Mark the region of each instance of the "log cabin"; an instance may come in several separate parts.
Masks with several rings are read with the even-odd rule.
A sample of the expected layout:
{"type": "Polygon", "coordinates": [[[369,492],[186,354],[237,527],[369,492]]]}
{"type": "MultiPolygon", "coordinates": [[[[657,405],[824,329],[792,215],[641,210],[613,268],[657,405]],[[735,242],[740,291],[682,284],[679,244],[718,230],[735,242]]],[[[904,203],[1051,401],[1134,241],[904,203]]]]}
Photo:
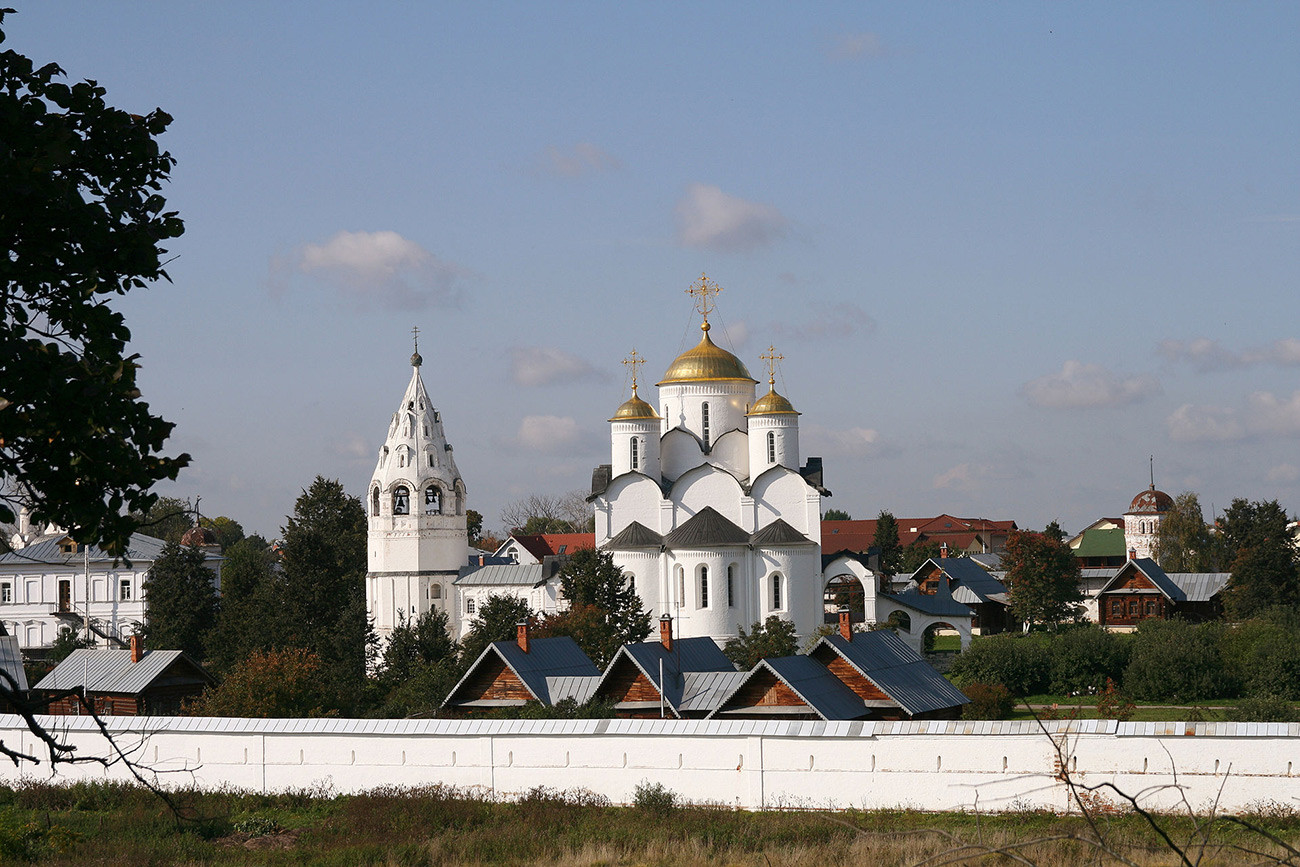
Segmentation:
{"type": "Polygon", "coordinates": [[[718,700],[745,677],[709,637],[674,638],[672,634],[672,618],[666,615],[660,619],[660,640],[623,645],[610,662],[595,692],[596,697],[614,702],[615,715],[632,718],[703,718],[716,707],[718,700]]]}
{"type": "Polygon", "coordinates": [[[142,716],[180,715],[185,703],[196,698],[216,680],[183,652],[163,650],[144,651],[139,636],[131,635],[129,649],[105,649],[85,648],[77,649],[36,684],[33,691],[48,700],[47,713],[55,715],[82,715],[85,711],[82,699],[99,715],[142,716]]]}
{"type": "Polygon", "coordinates": [[[1153,559],[1135,557],[1136,552],[1130,549],[1130,558],[1101,589],[1098,595],[1098,620],[1103,627],[1121,631],[1134,629],[1145,619],[1168,619],[1177,616],[1196,622],[1217,618],[1222,614],[1220,595],[1230,577],[1230,573],[1166,573],[1153,559]]]}
{"type": "Polygon", "coordinates": [[[529,623],[519,623],[515,641],[497,641],[488,645],[443,702],[442,707],[469,713],[509,707],[520,707],[530,702],[552,705],[567,698],[583,703],[590,697],[600,679],[600,671],[571,637],[531,638],[529,623]]]}

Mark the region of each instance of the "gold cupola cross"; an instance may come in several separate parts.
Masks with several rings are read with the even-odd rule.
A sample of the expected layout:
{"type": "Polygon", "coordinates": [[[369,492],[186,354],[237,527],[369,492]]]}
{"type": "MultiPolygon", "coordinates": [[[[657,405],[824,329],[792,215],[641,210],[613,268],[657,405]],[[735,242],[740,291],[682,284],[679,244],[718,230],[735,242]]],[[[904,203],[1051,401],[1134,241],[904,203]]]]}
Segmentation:
{"type": "Polygon", "coordinates": [[[784,359],[783,355],[777,353],[774,346],[770,345],[767,353],[760,355],[760,359],[765,362],[769,373],[768,381],[770,387],[774,387],[775,379],[775,372],[776,364],[784,359]]]}
{"type": "Polygon", "coordinates": [[[702,273],[701,278],[685,291],[694,298],[697,311],[701,313],[707,326],[709,313],[716,308],[716,295],[722,291],[722,287],[718,286],[715,282],[710,282],[706,275],[702,273]]]}
{"type": "Polygon", "coordinates": [[[634,347],[629,356],[622,361],[622,364],[629,366],[631,373],[633,397],[637,395],[639,367],[645,363],[645,358],[639,354],[634,347]]]}

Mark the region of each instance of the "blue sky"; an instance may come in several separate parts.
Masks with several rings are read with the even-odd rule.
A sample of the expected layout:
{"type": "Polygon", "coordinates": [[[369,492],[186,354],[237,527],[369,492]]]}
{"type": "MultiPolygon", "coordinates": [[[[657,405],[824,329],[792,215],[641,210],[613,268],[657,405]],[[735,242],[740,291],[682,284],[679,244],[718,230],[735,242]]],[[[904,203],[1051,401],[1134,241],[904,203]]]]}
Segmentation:
{"type": "Polygon", "coordinates": [[[178,160],[167,195],[187,223],[166,283],[123,298],[151,407],[178,426],[172,442],[195,462],[165,494],[203,497],[203,509],[275,536],[300,489],[321,473],[361,494],[409,374],[410,327],[420,326],[424,375],[476,507],[492,528],[504,503],[524,495],[587,488],[592,466],[609,460],[607,418],[628,392],[621,359],[636,346],[651,383],[698,334],[686,288],[704,270],[724,288],[716,321],[753,372],[769,343],[785,355],[778,386],[801,412],[803,453],[824,456],[830,506],[861,516],[951,513],[1078,529],[1101,515],[1117,515],[1146,483],[1148,454],[1164,491],[1197,490],[1207,511],[1241,495],[1300,509],[1300,334],[1295,293],[1300,262],[1300,3],[344,4],[70,3],[42,0],[6,18],[7,46],[107,87],[111,103],[140,113],[159,105],[176,118],[162,142],[178,160]]]}

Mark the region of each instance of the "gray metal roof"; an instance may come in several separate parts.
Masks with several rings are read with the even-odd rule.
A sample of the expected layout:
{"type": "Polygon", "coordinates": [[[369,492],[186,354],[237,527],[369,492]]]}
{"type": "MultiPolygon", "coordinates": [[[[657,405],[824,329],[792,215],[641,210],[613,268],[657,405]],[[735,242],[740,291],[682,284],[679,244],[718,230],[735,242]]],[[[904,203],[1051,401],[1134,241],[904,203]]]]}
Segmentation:
{"type": "Polygon", "coordinates": [[[783,519],[777,519],[753,534],[750,541],[755,545],[770,545],[816,544],[783,519]]]}
{"type": "Polygon", "coordinates": [[[571,637],[563,636],[548,638],[530,638],[528,653],[524,653],[516,641],[496,641],[488,645],[443,702],[443,706],[458,703],[451,701],[461,688],[490,655],[496,654],[525,686],[536,700],[547,705],[555,704],[548,686],[553,681],[569,690],[574,684],[556,680],[571,676],[599,678],[601,673],[571,637]]]}
{"type": "Polygon", "coordinates": [[[203,680],[212,683],[212,678],[180,651],[168,651],[158,650],[146,652],[138,663],[132,663],[130,649],[104,649],[82,648],[76,650],[36,684],[35,690],[60,690],[85,688],[91,692],[125,694],[137,694],[147,689],[175,663],[179,661],[203,680]]]}
{"type": "Polygon", "coordinates": [[[889,600],[908,608],[927,614],[938,616],[972,617],[974,613],[970,608],[954,600],[950,593],[946,581],[939,581],[938,590],[934,595],[921,593],[915,586],[902,593],[889,595],[884,593],[880,598],[889,600]]]}
{"type": "Polygon", "coordinates": [[[548,676],[546,680],[548,693],[551,703],[557,703],[568,698],[574,699],[579,705],[588,701],[594,693],[601,679],[599,676],[569,675],[561,676],[548,676]]]}
{"type": "Polygon", "coordinates": [[[540,586],[546,582],[544,566],[540,563],[533,564],[499,564],[479,566],[475,565],[460,567],[459,576],[453,583],[460,586],[525,586],[530,588],[540,586]]]}
{"type": "Polygon", "coordinates": [[[1202,602],[1209,601],[1220,593],[1226,586],[1232,573],[1168,573],[1168,578],[1183,592],[1186,602],[1202,602]]]}
{"type": "Polygon", "coordinates": [[[965,695],[937,672],[917,653],[890,630],[855,633],[851,643],[838,634],[823,637],[809,654],[816,655],[823,646],[840,656],[912,715],[958,706],[970,702],[965,695]]]}
{"type": "Polygon", "coordinates": [[[638,522],[634,521],[605,543],[601,548],[612,549],[645,548],[657,548],[662,546],[664,541],[663,536],[651,530],[638,522]]]}
{"type": "Polygon", "coordinates": [[[709,718],[717,718],[725,706],[744,685],[764,671],[768,671],[793,691],[804,703],[824,720],[852,720],[862,717],[868,712],[862,700],[821,663],[807,656],[799,655],[761,660],[721,701],[709,718]]]}
{"type": "Polygon", "coordinates": [[[684,712],[705,712],[713,710],[744,681],[749,672],[731,671],[684,672],[683,676],[684,684],[679,709],[684,712]]]}
{"type": "Polygon", "coordinates": [[[1155,561],[1149,558],[1135,558],[1127,561],[1115,571],[1113,577],[1099,593],[1109,593],[1111,585],[1119,581],[1123,575],[1132,570],[1136,570],[1148,578],[1163,595],[1175,602],[1187,601],[1183,591],[1159,566],[1155,561]]]}
{"type": "Polygon", "coordinates": [[[6,671],[13,682],[12,686],[7,680],[0,679],[0,684],[8,688],[14,689],[19,692],[26,692],[29,687],[25,673],[17,637],[10,635],[0,635],[0,670],[6,671]]]}
{"type": "Polygon", "coordinates": [[[671,651],[665,649],[660,641],[641,642],[622,646],[608,665],[602,678],[602,684],[609,678],[619,660],[625,658],[630,660],[654,687],[659,688],[660,664],[662,660],[663,682],[662,691],[665,701],[675,710],[680,709],[686,692],[686,674],[694,672],[714,672],[735,673],[735,666],[712,639],[707,637],[674,638],[671,651]]]}
{"type": "Polygon", "coordinates": [[[668,548],[695,548],[722,545],[749,545],[751,535],[710,507],[706,507],[665,536],[664,543],[668,548]]]}
{"type": "MultiPolygon", "coordinates": [[[[973,596],[972,602],[985,602],[995,594],[1005,593],[1007,588],[978,563],[967,557],[929,559],[913,574],[913,578],[930,567],[938,568],[958,585],[958,588],[964,588],[969,591],[967,598],[973,596]]],[[[959,596],[954,587],[953,598],[963,602],[969,601],[959,596]]]]}
{"type": "MultiPolygon", "coordinates": [[[[34,563],[64,566],[79,566],[85,562],[86,553],[65,553],[58,544],[68,537],[67,533],[45,535],[21,549],[0,554],[0,567],[9,567],[34,563]]],[[[131,533],[123,559],[132,562],[152,562],[160,556],[166,543],[162,540],[139,533],[131,533]]],[[[89,550],[89,560],[93,563],[112,563],[116,559],[92,544],[89,550]]],[[[214,552],[205,551],[205,560],[219,560],[224,558],[214,552]]]]}

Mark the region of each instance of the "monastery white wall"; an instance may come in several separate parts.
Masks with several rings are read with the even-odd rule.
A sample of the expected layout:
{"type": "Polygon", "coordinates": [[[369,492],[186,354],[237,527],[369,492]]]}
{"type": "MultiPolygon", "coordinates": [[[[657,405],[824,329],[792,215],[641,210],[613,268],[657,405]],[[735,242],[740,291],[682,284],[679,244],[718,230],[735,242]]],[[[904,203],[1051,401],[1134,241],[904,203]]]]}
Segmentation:
{"type": "MultiPolygon", "coordinates": [[[[151,768],[163,786],[233,787],[261,791],[323,787],[340,794],[388,785],[413,786],[443,783],[507,800],[537,786],[586,789],[627,804],[639,782],[660,782],[688,800],[750,808],[911,808],[934,810],[1070,809],[1067,788],[1054,776],[1058,758],[1052,739],[1063,744],[1076,780],[1089,786],[1109,781],[1129,793],[1145,793],[1144,805],[1177,808],[1180,786],[1191,806],[1200,809],[1216,801],[1222,811],[1237,811],[1266,802],[1291,804],[1300,782],[1300,724],[1048,722],[1048,735],[1029,722],[790,723],[633,720],[520,721],[447,720],[253,720],[197,718],[110,718],[107,725],[134,760],[151,768]]],[[[82,754],[103,754],[105,744],[89,719],[47,716],[43,721],[82,754]]],[[[119,762],[106,768],[88,764],[57,767],[56,780],[130,779],[119,762]]],[[[15,715],[0,715],[0,737],[9,746],[39,755],[42,750],[15,715]]],[[[0,780],[50,779],[49,765],[3,764],[0,780]]]]}

